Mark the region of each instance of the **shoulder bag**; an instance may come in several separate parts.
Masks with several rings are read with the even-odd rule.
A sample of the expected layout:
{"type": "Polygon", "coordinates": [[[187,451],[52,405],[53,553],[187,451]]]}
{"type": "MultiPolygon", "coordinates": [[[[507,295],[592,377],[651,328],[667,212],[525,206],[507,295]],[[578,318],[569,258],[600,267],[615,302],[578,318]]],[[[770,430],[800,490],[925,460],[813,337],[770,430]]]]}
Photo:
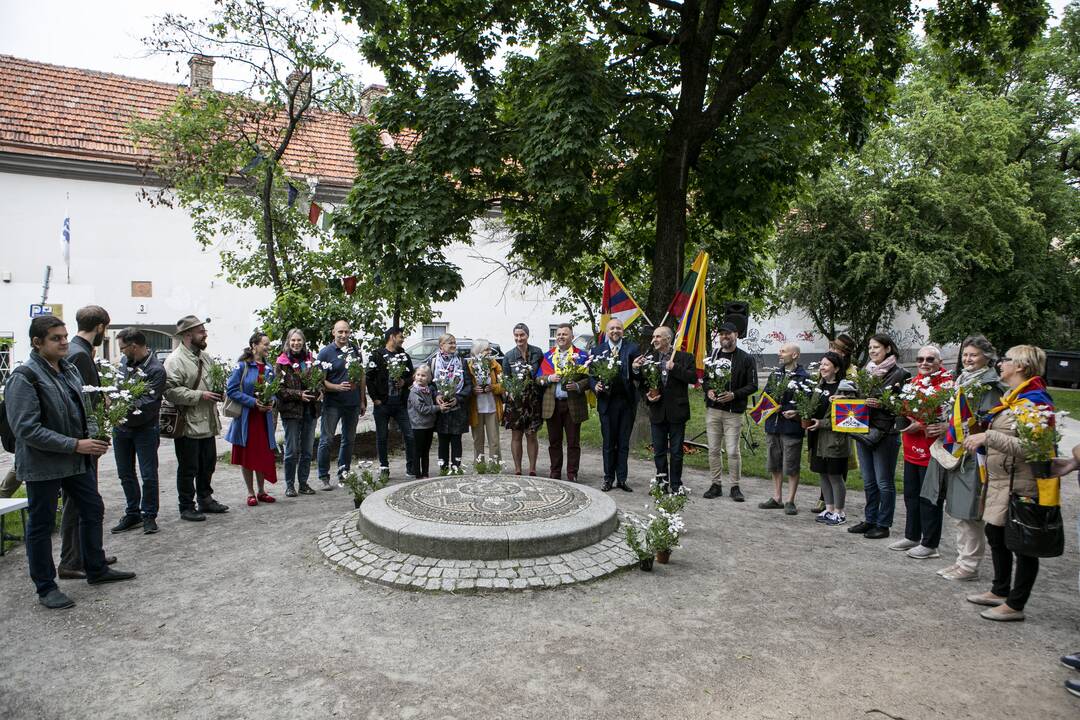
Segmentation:
{"type": "Polygon", "coordinates": [[[1028,498],[1023,498],[1012,492],[1015,470],[1010,473],[1010,489],[1005,531],[1005,544],[1008,549],[1016,554],[1044,558],[1057,557],[1063,555],[1065,538],[1060,506],[1044,506],[1028,498]]]}

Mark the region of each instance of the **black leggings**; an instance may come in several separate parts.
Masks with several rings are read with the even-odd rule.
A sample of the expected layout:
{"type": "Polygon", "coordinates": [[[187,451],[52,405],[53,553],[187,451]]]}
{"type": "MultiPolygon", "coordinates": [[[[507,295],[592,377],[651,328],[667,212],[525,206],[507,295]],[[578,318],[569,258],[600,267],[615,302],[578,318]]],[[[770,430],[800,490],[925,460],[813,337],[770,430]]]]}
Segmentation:
{"type": "Polygon", "coordinates": [[[462,434],[448,434],[438,433],[438,454],[440,465],[445,466],[451,465],[455,467],[460,467],[462,456],[462,434]]]}
{"type": "Polygon", "coordinates": [[[1005,528],[986,523],[985,532],[991,551],[994,570],[994,576],[991,591],[996,595],[1007,598],[1006,605],[1015,610],[1023,610],[1030,596],[1039,568],[1039,561],[1037,557],[1016,554],[1005,546],[1005,528]],[[1015,580],[1013,580],[1013,560],[1015,554],[1016,567],[1015,580]]]}
{"type": "Polygon", "coordinates": [[[429,477],[429,456],[434,434],[434,428],[420,429],[413,428],[413,432],[415,444],[415,451],[417,455],[417,462],[416,467],[418,471],[417,478],[424,478],[429,477]]]}

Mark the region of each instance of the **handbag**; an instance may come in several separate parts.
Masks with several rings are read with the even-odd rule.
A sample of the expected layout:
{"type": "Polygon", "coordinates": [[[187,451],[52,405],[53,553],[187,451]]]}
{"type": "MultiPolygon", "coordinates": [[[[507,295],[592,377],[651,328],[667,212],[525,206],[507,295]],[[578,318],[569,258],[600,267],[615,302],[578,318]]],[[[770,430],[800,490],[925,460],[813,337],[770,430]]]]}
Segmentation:
{"type": "Polygon", "coordinates": [[[1043,558],[1057,557],[1063,555],[1065,535],[1060,507],[1041,505],[1029,498],[1023,498],[1012,492],[1015,469],[1010,474],[1010,490],[1005,532],[1005,544],[1007,549],[1017,554],[1043,558]]]}
{"type": "MultiPolygon", "coordinates": [[[[159,420],[160,436],[175,439],[183,436],[185,426],[183,410],[163,397],[159,412],[159,420]]],[[[192,390],[196,389],[201,381],[202,371],[202,364],[200,359],[197,375],[192,390]]]]}

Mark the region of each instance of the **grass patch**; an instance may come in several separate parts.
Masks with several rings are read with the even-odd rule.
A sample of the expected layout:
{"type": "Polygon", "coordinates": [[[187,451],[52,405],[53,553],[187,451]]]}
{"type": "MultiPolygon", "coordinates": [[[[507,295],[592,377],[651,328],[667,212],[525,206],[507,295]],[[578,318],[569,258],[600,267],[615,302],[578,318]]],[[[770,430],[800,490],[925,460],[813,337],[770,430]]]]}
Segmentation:
{"type": "Polygon", "coordinates": [[[1053,399],[1056,411],[1067,411],[1070,417],[1074,419],[1080,420],[1080,390],[1075,390],[1052,387],[1047,389],[1053,399]]]}
{"type": "MultiPolygon", "coordinates": [[[[20,511],[10,512],[3,516],[4,521],[3,530],[5,539],[2,541],[5,552],[14,546],[22,543],[24,529],[21,512],[20,511]],[[18,538],[15,540],[7,540],[8,537],[18,538]]],[[[20,486],[12,497],[15,498],[26,498],[25,486],[20,486]]],[[[57,528],[59,525],[59,513],[57,516],[57,528]]]]}

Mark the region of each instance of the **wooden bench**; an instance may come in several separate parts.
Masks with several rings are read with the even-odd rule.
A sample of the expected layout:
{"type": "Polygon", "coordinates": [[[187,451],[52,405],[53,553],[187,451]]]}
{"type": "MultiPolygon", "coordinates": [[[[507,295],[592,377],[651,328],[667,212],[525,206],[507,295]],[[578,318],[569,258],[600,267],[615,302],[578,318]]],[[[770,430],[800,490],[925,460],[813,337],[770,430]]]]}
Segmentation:
{"type": "Polygon", "coordinates": [[[12,512],[19,511],[25,534],[26,520],[26,510],[28,506],[28,500],[25,498],[0,498],[0,556],[5,555],[4,544],[7,540],[16,541],[23,539],[16,536],[9,536],[4,530],[4,520],[7,514],[12,512]]]}

